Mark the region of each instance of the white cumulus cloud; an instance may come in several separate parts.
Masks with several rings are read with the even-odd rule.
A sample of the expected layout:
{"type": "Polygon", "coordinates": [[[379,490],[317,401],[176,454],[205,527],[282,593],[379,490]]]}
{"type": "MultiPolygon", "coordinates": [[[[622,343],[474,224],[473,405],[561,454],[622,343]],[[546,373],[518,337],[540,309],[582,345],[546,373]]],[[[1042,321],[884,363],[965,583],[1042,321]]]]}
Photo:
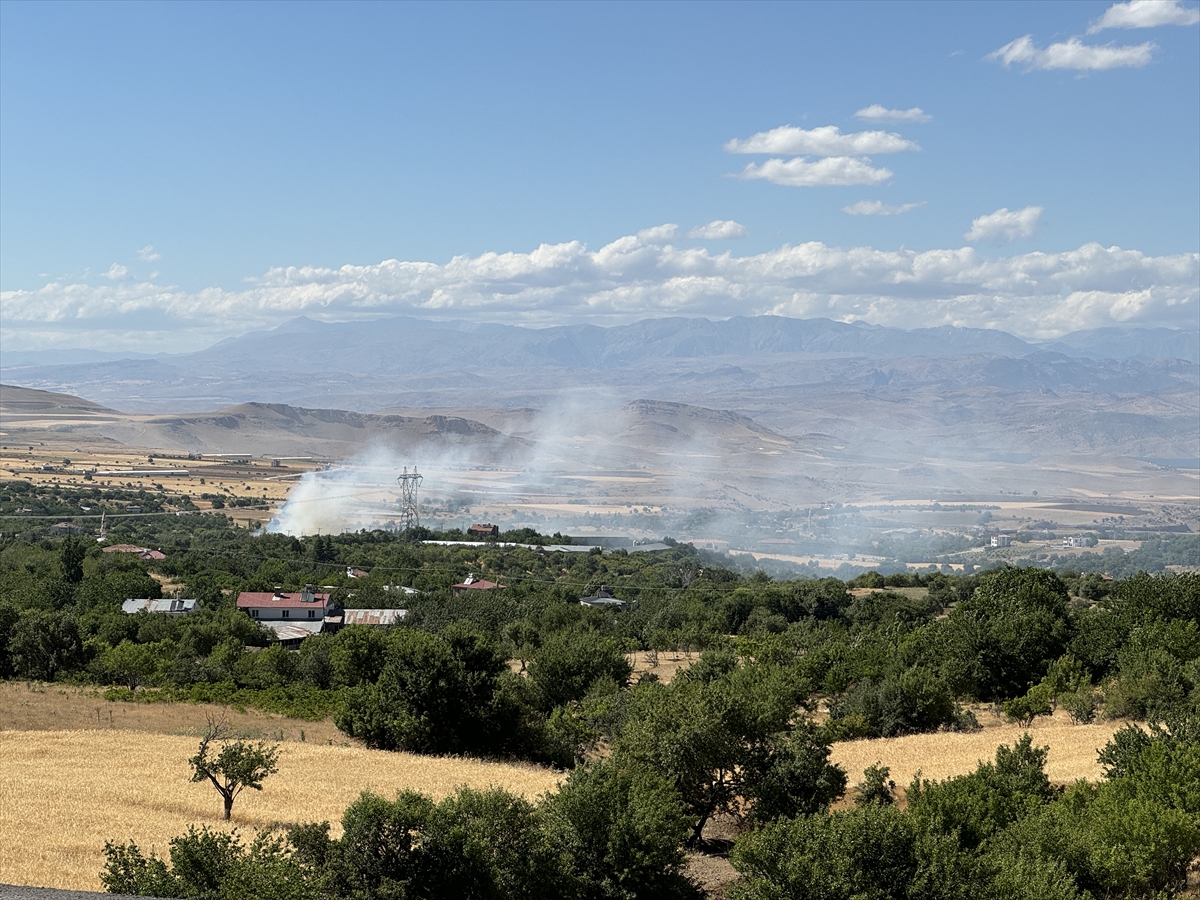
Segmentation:
{"type": "Polygon", "coordinates": [[[733,220],[715,220],[703,225],[692,228],[688,233],[688,237],[694,239],[713,240],[740,239],[746,237],[747,231],[745,226],[733,220]]]}
{"type": "Polygon", "coordinates": [[[151,245],[147,245],[137,251],[137,255],[140,260],[148,262],[152,262],[161,258],[161,255],[155,251],[155,248],[151,245]]]}
{"type": "Polygon", "coordinates": [[[770,159],[760,164],[748,164],[738,177],[749,180],[760,179],[776,184],[797,187],[821,186],[878,185],[890,179],[893,174],[889,169],[872,167],[869,159],[850,157],[827,157],[813,161],[799,157],[788,160],[770,159]]]}
{"type": "Polygon", "coordinates": [[[889,205],[877,200],[863,200],[843,207],[842,211],[850,215],[861,216],[888,216],[899,215],[925,205],[925,201],[893,205],[889,205]]]}
{"type": "Polygon", "coordinates": [[[843,134],[837,126],[822,126],[807,130],[791,126],[782,126],[769,131],[757,133],[746,139],[732,139],[723,146],[729,153],[800,155],[837,157],[900,152],[920,149],[916,143],[894,133],[879,131],[869,131],[843,134]]]}
{"type": "Polygon", "coordinates": [[[932,117],[918,107],[906,109],[890,109],[880,104],[873,104],[855,112],[854,117],[870,121],[878,121],[883,120],[917,122],[922,123],[930,121],[932,117]]]}
{"type": "Polygon", "coordinates": [[[1130,2],[1116,3],[1107,9],[1101,17],[1089,27],[1088,33],[1093,34],[1103,30],[1116,28],[1125,29],[1150,28],[1169,25],[1190,26],[1200,23],[1200,8],[1184,6],[1179,0],[1130,0],[1130,2]]]}
{"type": "Polygon", "coordinates": [[[126,267],[114,262],[106,272],[102,273],[102,277],[115,281],[120,281],[128,278],[129,272],[126,267]]]}
{"type": "Polygon", "coordinates": [[[975,218],[964,236],[969,243],[984,242],[999,245],[1009,243],[1015,240],[1030,237],[1036,232],[1044,208],[1038,206],[1030,206],[1017,210],[999,209],[992,213],[975,218]]]}
{"type": "Polygon", "coordinates": [[[1153,257],[1133,250],[1090,244],[1062,253],[1029,253],[990,258],[969,247],[921,251],[831,247],[820,242],[786,245],[758,254],[741,256],[678,246],[634,233],[592,251],[577,241],[530,250],[456,257],[445,264],[395,260],[333,268],[302,266],[273,268],[235,292],[216,287],[193,291],[130,280],[99,285],[53,282],[36,289],[2,292],[5,347],[15,349],[55,346],[138,347],[150,341],[163,350],[196,349],[221,338],[273,326],[301,314],[334,321],[402,314],[538,325],[583,322],[614,324],[655,316],[691,315],[717,318],[768,313],[910,327],[950,325],[1003,329],[1024,337],[1044,338],[1118,323],[1193,327],[1200,312],[1200,253],[1153,257]]]}
{"type": "Polygon", "coordinates": [[[664,244],[669,242],[678,238],[680,229],[677,224],[664,224],[639,231],[636,236],[640,240],[650,244],[664,244]]]}
{"type": "Polygon", "coordinates": [[[1000,61],[1006,68],[1016,64],[1024,67],[1026,71],[1062,69],[1081,71],[1103,70],[1126,67],[1137,68],[1148,65],[1157,46],[1152,41],[1136,45],[1116,46],[1112,45],[1096,46],[1084,44],[1079,37],[1071,37],[1067,41],[1052,44],[1043,49],[1036,47],[1030,35],[1025,35],[1005,45],[987,56],[988,59],[1000,61]]]}

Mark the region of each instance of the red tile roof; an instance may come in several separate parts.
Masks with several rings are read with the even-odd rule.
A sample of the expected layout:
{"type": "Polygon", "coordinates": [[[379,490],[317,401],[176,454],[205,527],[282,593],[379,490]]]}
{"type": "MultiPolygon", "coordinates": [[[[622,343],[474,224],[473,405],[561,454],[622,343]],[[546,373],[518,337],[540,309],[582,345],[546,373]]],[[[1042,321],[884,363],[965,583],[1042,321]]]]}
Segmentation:
{"type": "Polygon", "coordinates": [[[301,599],[301,592],[282,593],[276,596],[273,592],[243,592],[238,595],[237,608],[312,608],[328,606],[330,602],[330,593],[312,593],[316,602],[306,602],[301,599]]]}
{"type": "Polygon", "coordinates": [[[452,586],[453,591],[468,590],[481,590],[502,589],[506,586],[494,582],[483,579],[477,579],[457,584],[452,586]]]}

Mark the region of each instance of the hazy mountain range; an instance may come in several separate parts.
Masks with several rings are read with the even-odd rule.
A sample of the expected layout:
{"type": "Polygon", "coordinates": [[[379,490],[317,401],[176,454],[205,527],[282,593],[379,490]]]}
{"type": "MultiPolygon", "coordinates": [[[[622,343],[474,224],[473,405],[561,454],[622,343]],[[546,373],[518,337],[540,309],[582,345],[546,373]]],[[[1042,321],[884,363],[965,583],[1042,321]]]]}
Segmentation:
{"type": "MultiPolygon", "coordinates": [[[[44,364],[6,352],[0,376],[5,383],[74,394],[124,412],[159,415],[139,423],[177,447],[242,450],[239,441],[263,447],[273,439],[297,452],[337,452],[387,433],[446,444],[479,443],[516,450],[516,441],[554,441],[564,449],[580,434],[632,448],[621,460],[684,445],[697,457],[772,446],[784,454],[814,454],[839,468],[838,480],[883,482],[901,476],[941,483],[1000,478],[994,466],[1039,466],[1039,480],[1060,471],[1063,483],[1089,478],[1080,472],[1123,460],[1194,460],[1200,456],[1200,334],[1159,329],[1082,331],[1047,345],[1035,345],[1000,331],[953,328],[911,330],[764,316],[715,321],[682,318],[654,319],[617,327],[565,326],[544,329],[402,318],[332,325],[299,318],[271,331],[250,333],[191,354],[44,364]],[[656,402],[706,410],[701,417],[656,402]]],[[[104,431],[117,440],[134,440],[115,425],[104,431]]]]}
{"type": "MultiPolygon", "coordinates": [[[[933,360],[985,357],[967,365],[969,372],[984,371],[986,382],[1013,389],[1156,390],[1190,368],[1151,362],[1168,359],[1200,363],[1200,333],[1162,329],[1104,329],[1073,333],[1050,344],[1034,345],[1002,331],[948,327],[910,330],[810,319],[758,316],[716,321],[682,318],[652,319],[612,328],[584,325],[535,329],[491,323],[441,322],[402,317],[365,322],[321,323],[302,316],[270,331],[250,333],[189,354],[106,354],[96,351],[4,352],[0,372],[5,382],[73,393],[131,411],[206,409],[248,401],[336,406],[367,411],[391,405],[461,404],[459,397],[438,395],[479,390],[490,396],[487,404],[512,405],[512,398],[489,395],[547,391],[568,385],[615,387],[644,376],[680,385],[700,380],[709,388],[781,379],[767,374],[781,366],[806,381],[845,380],[878,380],[917,374],[913,360],[926,360],[959,384],[964,374],[933,360]]],[[[617,390],[626,400],[647,393],[617,390]]]]}

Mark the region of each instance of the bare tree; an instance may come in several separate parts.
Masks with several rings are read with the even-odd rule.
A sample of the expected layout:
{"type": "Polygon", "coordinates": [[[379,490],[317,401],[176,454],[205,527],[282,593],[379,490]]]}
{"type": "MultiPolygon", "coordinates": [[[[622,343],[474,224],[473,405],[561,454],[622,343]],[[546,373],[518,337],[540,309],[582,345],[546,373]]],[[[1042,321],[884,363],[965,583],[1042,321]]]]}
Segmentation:
{"type": "Polygon", "coordinates": [[[207,718],[207,725],[196,755],[189,760],[193,772],[191,782],[210,781],[224,801],[224,819],[229,821],[234,800],[244,788],[262,791],[262,782],[268,775],[276,773],[280,749],[278,745],[260,741],[256,743],[230,740],[230,729],[224,717],[215,717],[210,714],[207,718]],[[220,746],[215,756],[210,755],[214,742],[220,746]]]}

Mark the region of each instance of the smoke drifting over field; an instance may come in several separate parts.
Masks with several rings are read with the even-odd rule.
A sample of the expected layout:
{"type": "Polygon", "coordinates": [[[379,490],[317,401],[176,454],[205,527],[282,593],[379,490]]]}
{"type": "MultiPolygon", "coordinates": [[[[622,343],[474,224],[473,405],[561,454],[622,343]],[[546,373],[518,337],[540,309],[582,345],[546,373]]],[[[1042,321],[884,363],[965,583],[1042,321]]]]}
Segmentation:
{"type": "Polygon", "coordinates": [[[404,467],[416,466],[424,478],[420,494],[422,523],[435,527],[456,527],[471,518],[557,530],[594,530],[600,526],[662,537],[662,513],[708,508],[708,524],[726,534],[738,530],[742,511],[778,505],[782,497],[795,498],[802,479],[792,480],[799,459],[794,442],[736,414],[656,401],[639,401],[609,409],[602,395],[567,393],[550,410],[513,413],[494,436],[449,446],[424,440],[401,447],[379,442],[332,469],[304,475],[268,530],[297,535],[393,527],[401,513],[397,477],[404,467]],[[753,490],[751,483],[765,478],[775,483],[771,491],[753,490]],[[779,489],[790,481],[793,489],[779,489]]]}

